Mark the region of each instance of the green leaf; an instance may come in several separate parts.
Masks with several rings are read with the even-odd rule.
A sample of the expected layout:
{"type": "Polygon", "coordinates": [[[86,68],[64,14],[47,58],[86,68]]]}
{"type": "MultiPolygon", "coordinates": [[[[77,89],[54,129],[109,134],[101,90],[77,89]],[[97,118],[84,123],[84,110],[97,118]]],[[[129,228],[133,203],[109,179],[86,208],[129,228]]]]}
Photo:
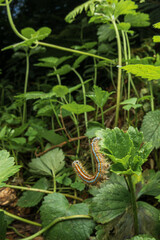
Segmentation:
{"type": "MultiPolygon", "coordinates": [[[[38,192],[26,191],[22,194],[24,195],[20,197],[18,201],[17,205],[21,207],[32,207],[37,205],[42,199],[45,194],[45,193],[38,192]]],[[[49,184],[46,178],[42,178],[38,180],[33,186],[33,188],[47,190],[49,186],[49,184]]]]}
{"type": "Polygon", "coordinates": [[[130,73],[135,74],[133,75],[139,76],[143,78],[145,78],[149,80],[156,80],[160,79],[160,67],[158,66],[149,65],[137,64],[136,65],[132,64],[133,65],[127,65],[121,68],[123,69],[130,73]]]}
{"type": "MultiPolygon", "coordinates": [[[[44,227],[48,225],[56,219],[60,217],[65,217],[75,215],[88,215],[89,211],[87,205],[84,203],[77,204],[71,205],[63,195],[59,193],[55,193],[47,196],[46,196],[40,209],[41,218],[43,227],[44,227]]],[[[48,230],[45,234],[45,239],[52,240],[57,240],[61,239],[70,240],[85,240],[89,239],[94,227],[94,223],[93,220],[89,219],[78,218],[76,219],[63,221],[59,222],[48,230]]]]}
{"type": "Polygon", "coordinates": [[[32,28],[28,27],[26,28],[25,28],[21,30],[21,34],[25,37],[29,39],[32,38],[32,37],[35,33],[36,31],[32,28]]]}
{"type": "Polygon", "coordinates": [[[110,25],[104,24],[102,25],[98,28],[98,32],[97,33],[99,42],[103,42],[108,40],[109,42],[111,41],[116,37],[114,29],[110,28],[110,25]]]}
{"type": "Polygon", "coordinates": [[[144,140],[147,142],[151,142],[153,147],[157,149],[160,147],[160,123],[160,110],[155,110],[157,111],[152,111],[147,113],[144,117],[141,128],[142,131],[144,136],[144,140]]]}
{"type": "Polygon", "coordinates": [[[91,121],[93,122],[89,122],[88,125],[87,132],[86,130],[85,136],[89,137],[87,138],[92,138],[96,136],[96,132],[101,129],[103,128],[102,124],[101,124],[98,122],[91,121]]]}
{"type": "Polygon", "coordinates": [[[14,158],[9,156],[11,155],[9,154],[10,153],[5,150],[1,150],[0,153],[0,187],[5,186],[5,183],[4,182],[8,180],[9,177],[14,175],[17,171],[18,172],[21,166],[17,165],[15,167],[14,162],[14,158]]]}
{"type": "Polygon", "coordinates": [[[63,75],[67,74],[72,70],[70,65],[68,64],[66,64],[64,65],[58,69],[56,70],[52,73],[48,74],[48,76],[53,76],[59,74],[59,75],[63,75]]]}
{"type": "Polygon", "coordinates": [[[160,36],[153,36],[153,42],[160,42],[160,36]]]}
{"type": "Polygon", "coordinates": [[[147,203],[145,202],[139,201],[137,202],[138,208],[138,219],[140,228],[140,232],[143,233],[150,235],[151,235],[157,239],[159,239],[160,233],[160,227],[159,214],[159,210],[147,203]]]}
{"type": "Polygon", "coordinates": [[[140,182],[141,186],[141,188],[138,194],[138,198],[139,198],[143,195],[146,195],[155,196],[155,197],[160,194],[160,173],[159,171],[155,173],[153,170],[145,170],[142,175],[142,181],[140,182]]]}
{"type": "Polygon", "coordinates": [[[29,163],[30,171],[35,174],[39,175],[48,176],[53,176],[53,172],[56,175],[64,166],[65,164],[64,159],[64,155],[62,150],[57,148],[50,151],[43,155],[39,158],[32,159],[31,163],[29,163]]]}
{"type": "MultiPolygon", "coordinates": [[[[82,62],[89,56],[83,55],[82,55],[78,57],[75,61],[73,65],[73,69],[74,67],[75,69],[79,67],[81,62],[82,62]]],[[[88,52],[89,52],[89,51],[88,50],[88,52]]]]}
{"type": "Polygon", "coordinates": [[[146,27],[150,25],[149,19],[149,15],[145,13],[141,13],[139,12],[133,15],[129,14],[124,17],[124,21],[131,24],[132,27],[146,27]]]}
{"type": "Polygon", "coordinates": [[[136,3],[131,0],[120,0],[122,1],[117,2],[119,1],[113,1],[113,7],[115,8],[114,13],[114,17],[117,18],[121,15],[131,14],[135,14],[135,9],[139,8],[138,7],[138,5],[134,4],[136,3]]]}
{"type": "Polygon", "coordinates": [[[57,67],[65,61],[73,57],[71,56],[64,56],[60,58],[54,57],[48,57],[39,59],[40,63],[35,64],[35,66],[46,67],[52,68],[57,67]]]}
{"type": "Polygon", "coordinates": [[[11,141],[13,143],[15,143],[19,145],[23,145],[26,144],[26,139],[23,137],[19,137],[15,138],[12,138],[11,141]]]}
{"type": "Polygon", "coordinates": [[[7,221],[5,220],[5,216],[3,212],[1,210],[0,212],[0,240],[5,240],[6,238],[7,225],[7,221]]]}
{"type": "Polygon", "coordinates": [[[94,11],[94,4],[95,0],[91,0],[89,1],[88,1],[84,3],[77,7],[72,11],[65,17],[65,21],[70,23],[74,21],[76,16],[79,14],[81,14],[83,10],[88,11],[86,10],[90,10],[92,14],[94,11]]]}
{"type": "Polygon", "coordinates": [[[65,141],[66,139],[65,137],[55,133],[53,130],[40,129],[39,131],[38,129],[38,135],[41,137],[45,139],[51,143],[55,145],[59,144],[65,141]]]}
{"type": "Polygon", "coordinates": [[[151,145],[149,143],[145,144],[143,144],[142,148],[141,146],[143,142],[143,138],[142,133],[139,133],[138,130],[133,128],[134,127],[129,127],[128,132],[124,132],[118,128],[114,128],[113,130],[108,129],[97,131],[96,135],[101,138],[100,144],[102,152],[106,155],[111,159],[114,164],[111,165],[111,171],[112,171],[118,174],[132,175],[133,173],[140,175],[142,170],[141,168],[142,164],[146,161],[148,156],[152,149],[151,145]]]}
{"type": "Polygon", "coordinates": [[[79,191],[83,191],[85,187],[85,184],[83,182],[79,181],[75,181],[75,182],[71,184],[71,187],[79,191]]]}
{"type": "Polygon", "coordinates": [[[122,176],[118,176],[114,177],[115,175],[113,174],[111,179],[105,182],[99,190],[98,194],[94,197],[92,199],[90,206],[90,212],[95,221],[102,224],[107,223],[119,216],[123,214],[127,210],[131,203],[130,196],[127,186],[123,177],[122,176]]]}
{"type": "MultiPolygon", "coordinates": [[[[140,235],[136,236],[130,239],[131,240],[157,240],[155,238],[147,236],[148,235],[140,235]]],[[[128,240],[129,240],[129,239],[128,238],[128,240]]]]}
{"type": "Polygon", "coordinates": [[[102,108],[106,103],[109,97],[113,92],[110,93],[107,91],[102,90],[102,88],[95,85],[94,87],[94,91],[93,95],[87,95],[88,97],[92,99],[99,108],[102,108]]]}
{"type": "Polygon", "coordinates": [[[80,114],[86,112],[94,111],[95,109],[91,106],[90,105],[78,104],[75,102],[70,103],[72,104],[68,104],[62,105],[62,108],[68,111],[76,114],[80,114]]]}
{"type": "Polygon", "coordinates": [[[117,24],[118,30],[122,30],[123,31],[128,32],[128,30],[129,30],[131,26],[130,23],[121,22],[120,24],[119,22],[118,26],[117,24]]]}
{"type": "Polygon", "coordinates": [[[41,40],[42,40],[49,36],[51,32],[51,29],[47,27],[43,27],[41,28],[37,31],[38,33],[38,38],[36,39],[41,40]]]}
{"type": "Polygon", "coordinates": [[[137,100],[137,98],[131,98],[126,100],[125,100],[121,102],[121,105],[125,104],[123,105],[128,104],[132,104],[132,105],[136,104],[137,100]]]}
{"type": "Polygon", "coordinates": [[[53,87],[52,90],[56,95],[56,97],[63,97],[67,94],[68,94],[69,91],[67,86],[61,85],[57,85],[53,87]]]}
{"type": "Polygon", "coordinates": [[[153,27],[159,29],[160,29],[160,22],[159,22],[155,24],[154,23],[153,27]]]}
{"type": "Polygon", "coordinates": [[[56,93],[52,92],[47,93],[36,91],[34,92],[28,92],[25,94],[20,94],[15,97],[18,98],[23,98],[27,100],[37,99],[41,98],[39,99],[44,99],[51,98],[56,95],[54,94],[56,93]]]}
{"type": "Polygon", "coordinates": [[[0,131],[0,139],[3,139],[5,136],[7,128],[6,124],[0,131]]]}

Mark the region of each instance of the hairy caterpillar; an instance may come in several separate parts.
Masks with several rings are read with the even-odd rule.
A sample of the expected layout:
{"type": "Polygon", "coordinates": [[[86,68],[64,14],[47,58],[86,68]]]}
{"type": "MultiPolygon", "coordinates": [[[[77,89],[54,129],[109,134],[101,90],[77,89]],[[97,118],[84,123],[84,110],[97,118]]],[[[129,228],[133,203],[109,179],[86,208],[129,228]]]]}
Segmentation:
{"type": "Polygon", "coordinates": [[[104,177],[103,177],[106,167],[108,170],[109,166],[109,165],[105,160],[103,156],[100,152],[100,150],[98,144],[100,139],[101,138],[97,137],[93,139],[91,145],[93,154],[94,154],[96,165],[96,170],[95,175],[91,175],[87,173],[87,172],[82,165],[79,160],[75,160],[72,164],[73,167],[76,172],[81,179],[86,183],[91,184],[95,184],[104,177]]]}

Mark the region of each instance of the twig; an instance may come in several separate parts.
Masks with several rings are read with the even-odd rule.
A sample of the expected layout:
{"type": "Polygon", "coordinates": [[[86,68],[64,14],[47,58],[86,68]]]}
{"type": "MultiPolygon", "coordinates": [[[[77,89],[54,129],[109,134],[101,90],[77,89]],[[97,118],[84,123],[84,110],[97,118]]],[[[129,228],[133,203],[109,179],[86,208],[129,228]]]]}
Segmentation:
{"type": "Polygon", "coordinates": [[[72,138],[67,141],[65,141],[59,144],[53,146],[44,151],[37,154],[37,150],[35,151],[35,155],[36,157],[40,157],[41,156],[49,151],[58,147],[62,147],[69,142],[76,141],[77,140],[86,138],[86,136],[82,136],[78,137],[72,138]]]}

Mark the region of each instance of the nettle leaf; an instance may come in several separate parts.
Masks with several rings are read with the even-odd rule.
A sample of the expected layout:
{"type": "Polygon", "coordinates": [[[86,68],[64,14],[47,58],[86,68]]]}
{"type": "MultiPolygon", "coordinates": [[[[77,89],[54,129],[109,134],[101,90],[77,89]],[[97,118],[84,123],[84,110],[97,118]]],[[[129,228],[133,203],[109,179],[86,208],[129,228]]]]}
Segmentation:
{"type": "Polygon", "coordinates": [[[58,69],[56,70],[52,73],[48,74],[48,76],[53,76],[59,74],[60,75],[64,75],[69,73],[72,69],[70,65],[68,64],[66,64],[64,65],[58,69]]]}
{"type": "Polygon", "coordinates": [[[86,112],[94,111],[95,109],[91,106],[90,105],[78,104],[75,102],[70,103],[72,104],[68,104],[62,105],[62,108],[68,111],[79,115],[80,114],[86,112]]]}
{"type": "Polygon", "coordinates": [[[93,217],[96,222],[104,224],[109,222],[121,215],[127,210],[131,203],[130,194],[124,179],[122,176],[117,176],[114,178],[115,175],[113,173],[111,181],[110,179],[103,184],[99,190],[97,194],[97,195],[92,198],[91,203],[89,207],[91,216],[93,217]]]}
{"type": "Polygon", "coordinates": [[[159,22],[155,24],[154,23],[153,27],[159,29],[160,29],[160,22],[159,22]]]}
{"type": "Polygon", "coordinates": [[[122,30],[128,32],[129,28],[130,30],[131,24],[129,23],[122,22],[117,25],[117,26],[119,30],[122,30]]]}
{"type": "Polygon", "coordinates": [[[64,155],[62,150],[57,148],[48,152],[44,155],[43,155],[39,158],[32,159],[31,163],[29,163],[30,171],[35,174],[38,175],[49,176],[53,176],[53,172],[56,175],[64,166],[65,164],[64,159],[64,155]]]}
{"type": "Polygon", "coordinates": [[[131,0],[122,0],[120,1],[118,3],[118,1],[113,5],[115,5],[115,9],[114,14],[115,18],[117,18],[121,15],[131,14],[135,14],[135,9],[139,8],[138,7],[138,5],[134,4],[136,3],[131,0]]]}
{"type": "Polygon", "coordinates": [[[68,94],[69,91],[67,86],[61,85],[57,85],[53,87],[52,90],[55,94],[57,98],[58,97],[63,97],[67,94],[68,94]]]}
{"type": "Polygon", "coordinates": [[[131,98],[126,100],[125,100],[121,102],[121,105],[124,105],[123,108],[124,109],[128,111],[132,108],[136,109],[142,107],[142,104],[136,104],[137,100],[137,98],[131,98]]]}
{"type": "MultiPolygon", "coordinates": [[[[73,65],[73,69],[74,67],[75,69],[79,67],[80,65],[88,56],[84,55],[82,55],[78,57],[75,61],[73,65]]],[[[89,52],[89,51],[88,50],[88,52],[89,52]]]]}
{"type": "Polygon", "coordinates": [[[92,99],[99,108],[102,108],[106,103],[109,97],[113,92],[110,93],[107,91],[102,90],[102,88],[95,85],[94,87],[94,91],[93,95],[87,95],[88,97],[92,99]]]}
{"type": "MultiPolygon", "coordinates": [[[[130,239],[130,240],[156,240],[155,238],[152,237],[150,237],[145,234],[145,235],[138,235],[138,236],[136,236],[130,239]]],[[[129,239],[128,240],[129,240],[129,239]]]]}
{"type": "Polygon", "coordinates": [[[111,26],[109,25],[104,24],[102,25],[98,28],[98,32],[97,33],[99,42],[103,42],[109,40],[107,41],[111,41],[115,38],[116,34],[115,36],[115,30],[109,27],[111,26]]]}
{"type": "Polygon", "coordinates": [[[153,36],[153,42],[160,42],[160,36],[153,36]]]}
{"type": "Polygon", "coordinates": [[[64,56],[60,58],[54,57],[49,57],[37,59],[41,62],[33,65],[36,65],[34,66],[47,67],[52,68],[57,67],[65,61],[73,57],[71,56],[64,56]]]}
{"type": "Polygon", "coordinates": [[[17,165],[15,166],[14,159],[12,156],[11,158],[9,152],[5,151],[7,150],[1,150],[0,153],[0,187],[5,186],[5,183],[4,182],[8,180],[8,178],[14,175],[14,174],[18,172],[21,166],[17,165]]]}
{"type": "Polygon", "coordinates": [[[142,179],[140,183],[141,187],[140,191],[138,193],[138,197],[139,199],[142,195],[146,195],[155,196],[155,197],[160,194],[160,173],[159,171],[155,173],[154,170],[145,170],[142,175],[142,179]]]}
{"type": "Polygon", "coordinates": [[[143,142],[143,138],[142,133],[139,133],[138,130],[133,128],[134,127],[129,127],[128,132],[124,132],[118,128],[114,128],[113,130],[109,129],[108,129],[97,131],[96,135],[101,138],[100,144],[102,152],[106,155],[111,159],[114,164],[111,165],[111,171],[112,171],[118,174],[124,174],[131,175],[135,173],[136,174],[141,174],[141,167],[144,162],[147,161],[147,158],[152,149],[151,145],[150,143],[144,144],[141,146],[143,142]]]}
{"type": "Polygon", "coordinates": [[[131,65],[127,65],[121,68],[127,71],[129,73],[131,73],[137,76],[139,76],[143,78],[145,78],[149,80],[158,80],[160,77],[160,67],[158,66],[149,65],[137,64],[133,64],[131,65]]]}
{"type": "MultiPolygon", "coordinates": [[[[23,194],[23,196],[19,198],[17,205],[21,207],[33,207],[37,205],[42,199],[45,194],[45,193],[38,192],[26,191],[23,194]]],[[[42,178],[38,180],[33,186],[33,188],[47,190],[49,186],[49,183],[47,179],[46,178],[42,178]]]]}
{"type": "Polygon", "coordinates": [[[5,220],[5,216],[3,212],[1,210],[0,213],[0,238],[1,240],[5,240],[6,238],[7,225],[7,221],[5,220]]]}
{"type": "Polygon", "coordinates": [[[159,239],[160,233],[160,228],[159,213],[159,209],[157,209],[149,204],[145,202],[139,201],[137,202],[138,208],[138,219],[140,228],[140,232],[146,234],[147,234],[159,239]]]}
{"type": "MultiPolygon", "coordinates": [[[[77,204],[71,205],[63,195],[59,193],[55,193],[49,195],[45,197],[42,205],[40,209],[41,218],[43,227],[47,226],[57,218],[75,215],[88,215],[89,211],[88,206],[84,203],[77,204]]],[[[57,240],[61,239],[70,240],[85,240],[89,239],[94,227],[94,223],[92,219],[87,219],[79,218],[81,219],[76,219],[63,221],[59,222],[48,230],[45,234],[45,239],[52,240],[57,240]]]]}
{"type": "Polygon", "coordinates": [[[150,25],[149,19],[149,15],[145,13],[141,13],[139,12],[133,15],[129,14],[128,14],[124,17],[124,21],[130,23],[132,27],[146,27],[150,25]]]}
{"type": "Polygon", "coordinates": [[[142,131],[144,136],[144,140],[147,142],[151,142],[153,147],[157,149],[160,147],[160,115],[160,110],[155,110],[157,111],[152,111],[147,113],[144,117],[141,128],[142,131]]]}

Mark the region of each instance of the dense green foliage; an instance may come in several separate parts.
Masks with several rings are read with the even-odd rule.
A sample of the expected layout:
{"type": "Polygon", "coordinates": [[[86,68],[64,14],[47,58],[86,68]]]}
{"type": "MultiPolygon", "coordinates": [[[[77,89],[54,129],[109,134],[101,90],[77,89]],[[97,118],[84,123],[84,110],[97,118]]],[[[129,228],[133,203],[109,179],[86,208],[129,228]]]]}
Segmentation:
{"type": "Polygon", "coordinates": [[[85,240],[89,239],[102,240],[155,240],[160,238],[160,156],[159,152],[160,142],[159,134],[160,110],[159,85],[160,61],[158,47],[160,40],[159,3],[150,1],[116,0],[62,1],[38,1],[0,0],[0,33],[1,37],[0,88],[0,190],[16,189],[17,196],[14,204],[11,195],[2,198],[0,202],[3,206],[0,211],[0,240],[6,240],[7,232],[11,229],[15,231],[15,239],[19,238],[29,240],[41,235],[47,240],[62,239],[85,240]],[[84,163],[86,170],[80,165],[79,175],[85,174],[91,179],[99,170],[102,180],[93,186],[89,186],[80,180],[71,167],[73,161],[79,159],[84,163]],[[28,236],[25,231],[22,235],[15,227],[14,219],[41,228],[28,236]],[[32,219],[21,217],[20,210],[32,208],[32,219]],[[91,139],[98,136],[99,141],[92,154],[90,150],[91,139]],[[93,153],[95,157],[98,151],[97,164],[93,162],[93,153]],[[14,213],[9,209],[15,207],[14,213]]]}

